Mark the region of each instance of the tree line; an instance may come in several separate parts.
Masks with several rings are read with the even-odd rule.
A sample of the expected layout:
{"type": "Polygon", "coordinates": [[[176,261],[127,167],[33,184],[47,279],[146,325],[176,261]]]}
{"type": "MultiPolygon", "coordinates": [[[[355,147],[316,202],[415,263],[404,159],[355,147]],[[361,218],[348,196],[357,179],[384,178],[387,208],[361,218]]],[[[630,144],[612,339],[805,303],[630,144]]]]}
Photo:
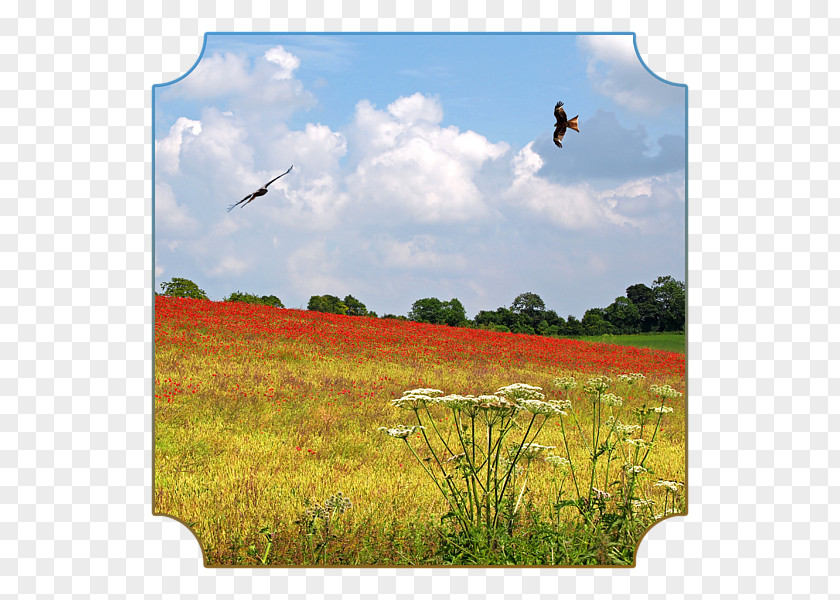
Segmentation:
{"type": "MultiPolygon", "coordinates": [[[[548,309],[538,294],[531,292],[520,293],[509,307],[500,307],[493,311],[482,310],[472,319],[468,319],[462,303],[456,298],[444,301],[434,297],[420,299],[414,302],[407,316],[385,314],[381,317],[452,326],[479,328],[493,331],[558,336],[570,336],[684,331],[686,303],[685,284],[669,276],[660,276],[650,286],[640,283],[630,286],[606,308],[589,308],[579,320],[572,314],[564,318],[552,309],[548,309]]],[[[326,294],[311,296],[307,306],[307,310],[353,316],[378,317],[376,313],[368,310],[364,303],[349,294],[342,299],[337,296],[326,294]]],[[[173,278],[171,282],[161,283],[162,295],[187,298],[208,299],[205,293],[192,281],[182,278],[173,278]]],[[[236,291],[222,300],[232,302],[239,302],[285,308],[277,296],[262,296],[236,291]]]]}

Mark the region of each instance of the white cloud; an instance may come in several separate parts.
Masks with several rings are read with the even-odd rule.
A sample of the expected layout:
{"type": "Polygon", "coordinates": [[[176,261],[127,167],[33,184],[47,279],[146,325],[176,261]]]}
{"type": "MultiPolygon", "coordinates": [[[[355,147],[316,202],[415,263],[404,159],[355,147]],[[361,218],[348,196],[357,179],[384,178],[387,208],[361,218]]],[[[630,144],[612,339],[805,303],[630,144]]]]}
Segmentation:
{"type": "Polygon", "coordinates": [[[239,275],[249,269],[249,265],[247,262],[234,257],[226,257],[218,261],[210,271],[212,275],[217,276],[239,275]]]}
{"type": "MultiPolygon", "coordinates": [[[[167,97],[176,97],[206,100],[227,98],[235,109],[251,109],[261,107],[275,115],[279,114],[287,116],[297,109],[313,107],[317,100],[294,76],[294,72],[300,65],[300,59],[280,46],[275,46],[251,61],[245,54],[223,53],[214,53],[204,56],[192,71],[181,80],[166,88],[163,94],[167,97]]],[[[248,112],[240,110],[234,112],[248,112]]]]}
{"type": "Polygon", "coordinates": [[[417,93],[409,97],[402,97],[390,104],[385,111],[376,110],[368,101],[359,102],[348,136],[356,164],[355,171],[347,177],[347,189],[352,199],[363,210],[394,220],[427,223],[455,223],[481,217],[487,213],[485,201],[474,181],[483,163],[503,155],[510,147],[504,142],[495,144],[473,131],[460,132],[456,126],[442,127],[443,111],[438,100],[417,93]]]}
{"type": "Polygon", "coordinates": [[[295,251],[290,254],[286,261],[290,282],[299,294],[308,297],[312,295],[329,293],[339,295],[346,294],[345,290],[349,289],[342,277],[334,273],[338,270],[341,252],[336,249],[329,250],[324,239],[316,239],[302,245],[295,251]]]}
{"type": "Polygon", "coordinates": [[[171,234],[187,234],[194,233],[199,227],[198,221],[189,215],[189,212],[185,205],[179,204],[171,187],[165,183],[160,182],[155,184],[155,226],[159,228],[164,232],[171,234]]]}
{"type": "Polygon", "coordinates": [[[277,46],[266,51],[264,57],[266,60],[279,66],[279,70],[272,75],[276,79],[291,79],[294,72],[300,65],[300,59],[296,56],[284,50],[283,46],[277,46]]]}
{"type": "Polygon", "coordinates": [[[587,75],[594,89],[619,105],[631,111],[642,114],[653,115],[661,113],[665,108],[682,105],[684,98],[684,88],[672,86],[659,80],[650,73],[640,61],[636,53],[632,35],[627,35],[590,35],[580,36],[578,43],[580,48],[589,55],[587,63],[587,75]]]}
{"type": "Polygon", "coordinates": [[[462,254],[438,251],[439,240],[429,235],[417,235],[406,241],[387,238],[377,242],[376,249],[380,256],[381,263],[384,267],[396,269],[403,271],[433,271],[441,274],[464,270],[467,266],[467,260],[462,254]]]}
{"type": "Polygon", "coordinates": [[[543,165],[543,159],[532,149],[533,141],[524,147],[512,160],[514,178],[510,187],[502,196],[510,203],[523,208],[540,218],[545,218],[556,225],[570,229],[598,228],[605,224],[620,225],[632,225],[634,221],[616,212],[613,197],[617,194],[613,191],[599,192],[586,183],[567,185],[552,182],[536,174],[543,165]]]}
{"type": "Polygon", "coordinates": [[[171,127],[168,134],[165,138],[155,141],[155,154],[156,166],[168,174],[176,174],[179,168],[181,148],[184,140],[183,138],[184,132],[188,132],[195,136],[199,135],[202,130],[201,122],[193,120],[183,117],[179,117],[171,127]]]}

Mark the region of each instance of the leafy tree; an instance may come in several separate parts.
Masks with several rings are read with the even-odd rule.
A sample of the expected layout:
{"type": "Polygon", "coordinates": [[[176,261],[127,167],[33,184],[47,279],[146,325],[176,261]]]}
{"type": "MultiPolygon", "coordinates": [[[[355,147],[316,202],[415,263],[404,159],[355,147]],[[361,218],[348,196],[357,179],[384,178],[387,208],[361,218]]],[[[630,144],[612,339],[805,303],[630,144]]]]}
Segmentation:
{"type": "Polygon", "coordinates": [[[538,326],[540,321],[544,319],[544,314],[546,310],[545,304],[538,294],[527,292],[518,295],[514,300],[510,310],[515,314],[520,316],[520,328],[532,329],[538,326]]]}
{"type": "Polygon", "coordinates": [[[605,313],[604,309],[597,308],[593,308],[586,311],[581,321],[584,335],[601,335],[613,332],[613,327],[605,317],[605,313]]]}
{"type": "Polygon", "coordinates": [[[614,302],[605,309],[605,317],[615,328],[618,333],[631,334],[640,332],[641,326],[641,321],[638,309],[635,304],[626,297],[622,296],[616,298],[614,302]]]}
{"type": "Polygon", "coordinates": [[[391,313],[387,313],[381,316],[382,319],[394,319],[403,321],[407,321],[408,317],[401,315],[396,315],[391,313]]]}
{"type": "Polygon", "coordinates": [[[654,281],[652,289],[659,311],[659,323],[662,331],[684,331],[685,327],[686,305],[685,284],[669,276],[661,276],[654,281]]]}
{"type": "Polygon", "coordinates": [[[566,321],[565,329],[563,333],[573,336],[583,335],[583,327],[580,321],[573,315],[569,315],[566,321]]]}
{"type": "Polygon", "coordinates": [[[475,318],[475,323],[478,327],[494,330],[503,330],[497,328],[504,328],[505,331],[510,331],[516,320],[516,315],[508,308],[500,307],[494,311],[489,311],[483,310],[479,311],[475,318]]]}
{"type": "Polygon", "coordinates": [[[440,324],[444,322],[444,309],[443,302],[437,298],[428,298],[420,299],[414,302],[408,314],[408,318],[413,321],[436,324],[440,324]]]}
{"type": "Polygon", "coordinates": [[[160,285],[165,296],[196,299],[208,299],[207,294],[192,281],[188,279],[175,277],[169,282],[162,282],[160,285]]]}
{"type": "Polygon", "coordinates": [[[363,303],[351,295],[347,295],[343,301],[347,308],[346,315],[357,316],[369,316],[370,314],[363,303]]]}
{"type": "Polygon", "coordinates": [[[647,332],[659,330],[659,319],[660,313],[653,290],[644,284],[639,283],[629,287],[626,290],[626,296],[637,308],[639,315],[641,332],[647,332]]]}
{"type": "Polygon", "coordinates": [[[442,312],[443,322],[451,326],[457,326],[462,327],[468,325],[468,323],[465,310],[462,304],[456,297],[450,300],[442,303],[442,312]]]}
{"type": "Polygon", "coordinates": [[[248,293],[243,293],[238,291],[232,293],[227,297],[223,299],[224,301],[235,302],[242,302],[250,304],[271,306],[279,308],[284,308],[284,306],[280,300],[280,299],[273,295],[267,296],[258,296],[248,293]]]}
{"type": "Polygon", "coordinates": [[[347,314],[349,307],[336,296],[327,294],[328,295],[316,296],[312,296],[309,301],[307,308],[308,310],[327,313],[340,314],[347,314]]]}

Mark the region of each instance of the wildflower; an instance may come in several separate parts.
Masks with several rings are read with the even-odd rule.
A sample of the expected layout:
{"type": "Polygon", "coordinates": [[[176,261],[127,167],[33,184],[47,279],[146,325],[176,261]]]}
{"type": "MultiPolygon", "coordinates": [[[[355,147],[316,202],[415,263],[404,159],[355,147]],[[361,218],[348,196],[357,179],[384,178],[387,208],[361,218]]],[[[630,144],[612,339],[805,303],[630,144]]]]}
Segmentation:
{"type": "Polygon", "coordinates": [[[607,390],[611,382],[611,378],[604,376],[597,376],[589,379],[587,383],[584,387],[585,391],[592,394],[600,394],[607,390]]]}
{"type": "Polygon", "coordinates": [[[557,403],[545,402],[534,399],[521,399],[518,404],[519,407],[535,415],[566,415],[566,414],[557,403]]]}
{"type": "MultiPolygon", "coordinates": [[[[567,399],[560,400],[553,400],[549,402],[557,407],[561,411],[571,410],[572,406],[571,401],[567,399]]],[[[565,411],[563,414],[565,415],[565,411]]]]}
{"type": "Polygon", "coordinates": [[[555,467],[565,467],[570,465],[570,461],[566,458],[558,455],[550,454],[543,459],[550,464],[555,467]]]}
{"type": "Polygon", "coordinates": [[[634,509],[638,509],[647,507],[651,507],[655,505],[655,501],[651,500],[641,499],[637,499],[632,501],[632,505],[634,509]]]}
{"type": "Polygon", "coordinates": [[[605,500],[610,498],[612,496],[609,493],[598,489],[592,486],[592,490],[595,494],[595,499],[598,500],[605,500]]]}
{"type": "Polygon", "coordinates": [[[629,439],[629,438],[625,440],[625,441],[632,446],[644,448],[649,444],[646,440],[640,438],[634,439],[629,439]]]}
{"type": "MultiPolygon", "coordinates": [[[[553,446],[544,446],[535,443],[532,443],[521,446],[520,456],[526,460],[532,460],[538,457],[543,451],[556,448],[553,446]]],[[[520,449],[515,447],[509,450],[510,456],[515,456],[520,449]]]]}
{"type": "Polygon", "coordinates": [[[623,469],[629,474],[639,474],[648,472],[647,469],[639,465],[625,464],[623,469]]]}
{"type": "Polygon", "coordinates": [[[343,495],[343,492],[340,491],[331,496],[324,501],[324,509],[331,510],[338,514],[342,514],[348,509],[352,507],[352,503],[349,498],[343,495]]]}
{"type": "Polygon", "coordinates": [[[526,399],[532,399],[541,400],[546,396],[540,391],[542,388],[522,383],[516,383],[497,389],[496,395],[503,396],[508,398],[517,400],[526,399]]]}
{"type": "Polygon", "coordinates": [[[653,486],[658,487],[666,487],[669,491],[677,492],[679,487],[683,487],[683,484],[679,482],[666,480],[660,480],[653,486]]]}
{"type": "Polygon", "coordinates": [[[653,385],[649,388],[651,393],[664,399],[674,399],[683,396],[683,394],[675,390],[668,385],[653,385]]]}
{"type": "Polygon", "coordinates": [[[630,385],[634,384],[640,380],[645,378],[645,375],[641,373],[628,373],[618,375],[618,380],[626,383],[630,385]]]}
{"type": "Polygon", "coordinates": [[[406,408],[415,410],[428,403],[434,403],[436,397],[444,394],[441,390],[426,388],[421,388],[404,392],[402,397],[391,401],[392,405],[398,408],[406,408]]]}
{"type": "Polygon", "coordinates": [[[562,376],[554,379],[553,383],[556,387],[567,390],[575,386],[575,378],[568,376],[562,376]]]}
{"type": "Polygon", "coordinates": [[[612,393],[607,393],[602,396],[601,400],[604,404],[608,406],[619,407],[623,405],[623,399],[620,397],[612,393]]]}
{"type": "Polygon", "coordinates": [[[673,407],[667,406],[661,406],[659,407],[655,407],[654,406],[653,411],[657,413],[672,413],[673,411],[673,407]]]}
{"type": "Polygon", "coordinates": [[[410,427],[402,425],[397,425],[396,427],[392,428],[379,427],[378,429],[383,431],[390,436],[399,439],[405,439],[414,433],[419,429],[425,429],[425,427],[416,425],[410,427]]]}

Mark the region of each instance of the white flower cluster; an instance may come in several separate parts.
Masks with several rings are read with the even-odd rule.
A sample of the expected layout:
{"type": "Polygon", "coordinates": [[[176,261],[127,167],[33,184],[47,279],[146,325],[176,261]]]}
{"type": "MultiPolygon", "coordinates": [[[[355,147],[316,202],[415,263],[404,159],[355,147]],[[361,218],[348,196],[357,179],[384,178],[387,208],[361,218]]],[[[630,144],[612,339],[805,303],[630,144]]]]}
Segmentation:
{"type": "Polygon", "coordinates": [[[665,406],[661,406],[659,407],[655,407],[654,406],[653,411],[657,413],[672,413],[674,409],[672,408],[674,407],[665,406]]]}
{"type": "Polygon", "coordinates": [[[647,469],[639,465],[629,464],[624,464],[624,470],[629,474],[639,474],[648,472],[647,469]]]}
{"type": "Polygon", "coordinates": [[[405,439],[420,429],[425,429],[425,427],[417,425],[413,426],[398,425],[393,428],[379,427],[378,429],[385,432],[388,436],[400,439],[405,439]]]}
{"type": "Polygon", "coordinates": [[[665,487],[671,491],[676,492],[678,491],[678,488],[683,486],[683,484],[679,482],[666,480],[660,480],[653,486],[658,487],[665,487]]]}
{"type": "Polygon", "coordinates": [[[436,397],[444,394],[441,390],[426,388],[417,388],[419,389],[409,390],[404,392],[401,398],[392,400],[391,403],[394,407],[401,408],[405,408],[415,410],[426,404],[430,404],[435,402],[436,397]]]}
{"type": "Polygon", "coordinates": [[[546,402],[534,399],[523,399],[518,401],[518,406],[527,411],[535,415],[543,415],[547,416],[554,415],[566,415],[559,404],[552,402],[546,402]]]}
{"type": "MultiPolygon", "coordinates": [[[[545,446],[535,443],[531,443],[521,446],[520,457],[529,461],[537,458],[540,454],[546,450],[552,449],[556,446],[545,446]]],[[[518,450],[515,446],[509,452],[512,457],[516,455],[518,450]]]]}
{"type": "Polygon", "coordinates": [[[640,438],[632,439],[627,438],[625,441],[632,446],[644,448],[649,444],[646,440],[640,438]]]}
{"type": "Polygon", "coordinates": [[[575,386],[575,379],[570,376],[564,376],[562,377],[554,378],[553,385],[559,388],[568,390],[575,386]]]}
{"type": "Polygon", "coordinates": [[[570,461],[566,458],[558,455],[550,454],[544,458],[545,461],[553,466],[558,468],[565,467],[570,465],[570,461]]]}
{"type": "Polygon", "coordinates": [[[591,393],[603,393],[608,389],[611,383],[611,378],[604,376],[598,376],[589,379],[587,383],[584,387],[584,391],[591,393]]]}
{"type": "Polygon", "coordinates": [[[324,501],[324,508],[335,513],[340,514],[344,513],[347,510],[352,507],[352,503],[349,498],[343,495],[343,492],[340,491],[331,496],[324,501]]]}
{"type": "Polygon", "coordinates": [[[677,398],[683,396],[682,393],[675,390],[669,385],[652,385],[649,389],[651,393],[662,398],[668,399],[672,399],[677,398]]]}
{"type": "Polygon", "coordinates": [[[611,417],[607,420],[606,425],[612,427],[614,424],[615,431],[621,436],[626,438],[629,437],[641,429],[640,424],[625,424],[611,417]]]}
{"type": "Polygon", "coordinates": [[[596,494],[594,494],[595,499],[601,500],[605,500],[610,498],[612,496],[608,492],[600,490],[594,487],[591,487],[592,491],[596,494]]]}
{"type": "Polygon", "coordinates": [[[533,399],[540,400],[544,399],[545,395],[541,391],[542,388],[522,383],[515,383],[510,385],[499,388],[496,392],[496,396],[503,396],[512,400],[533,399]]]}
{"type": "Polygon", "coordinates": [[[645,378],[645,375],[641,373],[630,373],[626,374],[621,374],[617,376],[618,380],[630,385],[634,384],[640,380],[645,378]]]}
{"type": "Polygon", "coordinates": [[[605,393],[601,398],[601,402],[605,405],[615,407],[619,407],[623,405],[623,399],[620,397],[612,393],[605,393]]]}

